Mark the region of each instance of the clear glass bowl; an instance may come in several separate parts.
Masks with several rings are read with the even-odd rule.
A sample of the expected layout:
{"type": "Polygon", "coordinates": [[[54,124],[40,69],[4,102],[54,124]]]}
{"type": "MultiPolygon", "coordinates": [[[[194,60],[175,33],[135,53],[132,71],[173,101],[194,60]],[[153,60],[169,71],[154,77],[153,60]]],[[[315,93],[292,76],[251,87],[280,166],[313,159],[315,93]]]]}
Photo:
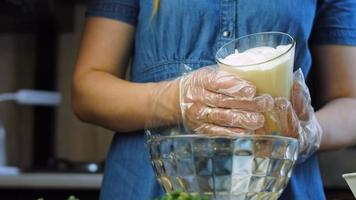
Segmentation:
{"type": "Polygon", "coordinates": [[[200,135],[175,135],[171,136],[154,136],[149,137],[147,142],[152,163],[155,173],[159,182],[167,192],[181,190],[190,193],[199,193],[215,200],[238,200],[267,199],[269,200],[278,199],[288,182],[294,165],[298,155],[298,142],[296,139],[269,135],[251,135],[231,137],[211,137],[200,135]]]}

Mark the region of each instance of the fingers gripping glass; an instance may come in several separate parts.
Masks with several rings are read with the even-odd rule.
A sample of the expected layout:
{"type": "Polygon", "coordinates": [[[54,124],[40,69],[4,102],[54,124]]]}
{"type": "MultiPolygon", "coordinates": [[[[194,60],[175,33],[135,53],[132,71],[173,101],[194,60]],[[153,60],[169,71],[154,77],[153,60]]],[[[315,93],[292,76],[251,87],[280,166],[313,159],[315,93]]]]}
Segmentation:
{"type": "MultiPolygon", "coordinates": [[[[290,94],[293,82],[293,72],[295,45],[296,45],[295,41],[289,34],[278,32],[262,32],[241,37],[234,40],[221,47],[217,52],[216,59],[220,69],[231,73],[241,78],[252,82],[257,88],[257,94],[269,94],[274,97],[283,96],[290,100],[290,94]]],[[[264,133],[271,134],[278,134],[279,126],[274,113],[273,112],[265,113],[265,122],[264,133]]]]}

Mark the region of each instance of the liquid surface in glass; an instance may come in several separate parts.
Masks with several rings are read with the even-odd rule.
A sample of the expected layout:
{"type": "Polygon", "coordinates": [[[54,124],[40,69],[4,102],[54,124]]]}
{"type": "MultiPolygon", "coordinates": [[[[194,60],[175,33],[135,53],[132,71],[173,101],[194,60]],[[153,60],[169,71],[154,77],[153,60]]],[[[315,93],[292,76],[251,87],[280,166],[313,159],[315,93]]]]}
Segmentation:
{"type": "Polygon", "coordinates": [[[291,44],[287,45],[280,45],[275,48],[264,46],[252,48],[240,53],[237,50],[232,54],[220,60],[220,68],[225,71],[232,73],[243,79],[251,81],[256,85],[258,94],[262,94],[267,93],[275,97],[280,96],[290,99],[290,92],[292,84],[293,63],[294,57],[294,50],[287,52],[291,47],[291,44]]]}

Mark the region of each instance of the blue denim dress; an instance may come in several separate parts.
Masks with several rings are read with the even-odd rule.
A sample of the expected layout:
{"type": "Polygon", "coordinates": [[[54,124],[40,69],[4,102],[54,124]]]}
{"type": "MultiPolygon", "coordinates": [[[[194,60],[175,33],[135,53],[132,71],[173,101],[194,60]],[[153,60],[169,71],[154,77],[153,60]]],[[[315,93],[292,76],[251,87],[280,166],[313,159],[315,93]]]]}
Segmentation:
{"type": "MultiPolygon", "coordinates": [[[[350,0],[262,0],[161,0],[160,7],[157,15],[152,19],[153,0],[95,0],[88,6],[87,16],[103,17],[122,21],[136,27],[135,42],[131,72],[131,80],[135,82],[155,82],[173,78],[179,76],[180,72],[179,64],[184,63],[195,69],[208,65],[215,64],[215,53],[224,44],[235,38],[245,35],[258,32],[274,31],[287,32],[297,40],[296,52],[295,69],[301,68],[306,76],[309,72],[312,61],[308,45],[313,44],[318,45],[331,44],[356,45],[356,0],[350,0]]],[[[101,195],[102,200],[151,200],[163,193],[155,178],[146,150],[143,130],[134,133],[118,134],[114,137],[106,163],[101,195]]],[[[325,198],[316,155],[312,156],[307,161],[296,166],[288,186],[282,195],[281,200],[321,200],[325,198]]]]}

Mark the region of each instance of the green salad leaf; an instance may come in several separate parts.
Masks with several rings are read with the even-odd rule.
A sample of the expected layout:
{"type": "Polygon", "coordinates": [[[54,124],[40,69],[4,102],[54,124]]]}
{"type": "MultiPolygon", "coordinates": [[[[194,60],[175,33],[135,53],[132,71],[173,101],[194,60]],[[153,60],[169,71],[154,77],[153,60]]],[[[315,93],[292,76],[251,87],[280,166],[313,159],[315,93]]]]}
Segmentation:
{"type": "Polygon", "coordinates": [[[160,198],[154,199],[157,200],[210,200],[207,197],[199,195],[200,194],[190,194],[185,192],[179,191],[174,191],[176,192],[169,193],[164,196],[160,198]]]}
{"type": "Polygon", "coordinates": [[[72,196],[69,196],[67,200],[79,200],[81,199],[74,197],[76,196],[70,195],[72,196]]]}
{"type": "MultiPolygon", "coordinates": [[[[67,200],[80,200],[80,199],[72,195],[68,197],[67,200]]],[[[36,200],[46,200],[43,198],[39,198],[36,200]]]]}

